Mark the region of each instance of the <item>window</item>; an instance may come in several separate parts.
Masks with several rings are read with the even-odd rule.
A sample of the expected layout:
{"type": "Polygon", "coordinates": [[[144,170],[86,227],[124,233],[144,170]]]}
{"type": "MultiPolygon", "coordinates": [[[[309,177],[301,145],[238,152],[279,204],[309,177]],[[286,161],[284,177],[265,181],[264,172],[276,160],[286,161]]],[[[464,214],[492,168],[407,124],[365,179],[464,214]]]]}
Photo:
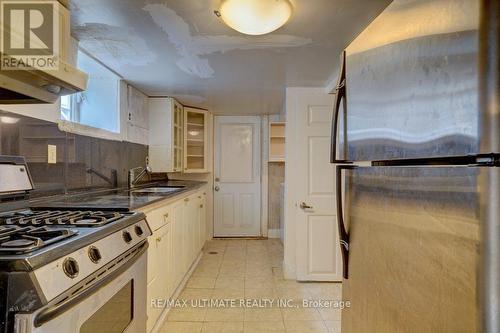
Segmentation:
{"type": "Polygon", "coordinates": [[[120,133],[119,89],[121,78],[103,65],[79,49],[78,54],[78,68],[90,75],[86,91],[67,96],[61,97],[61,120],[72,122],[115,133],[120,133]]]}

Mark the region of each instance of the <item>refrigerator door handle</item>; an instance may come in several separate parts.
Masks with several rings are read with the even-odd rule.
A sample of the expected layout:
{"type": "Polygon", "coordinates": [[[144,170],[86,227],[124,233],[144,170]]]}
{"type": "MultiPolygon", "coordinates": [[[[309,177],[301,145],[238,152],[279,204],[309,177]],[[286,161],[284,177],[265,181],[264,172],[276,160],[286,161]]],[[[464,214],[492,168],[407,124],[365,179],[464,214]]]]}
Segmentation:
{"type": "Polygon", "coordinates": [[[348,279],[349,247],[349,235],[346,229],[344,220],[343,203],[342,196],[343,192],[342,181],[342,170],[355,168],[351,166],[336,166],[336,201],[337,221],[339,237],[340,246],[342,255],[343,265],[343,275],[344,279],[348,279]]]}
{"type": "Polygon", "coordinates": [[[330,162],[340,164],[350,164],[351,162],[341,159],[337,159],[337,151],[338,143],[337,141],[339,133],[338,132],[338,127],[340,112],[340,106],[343,100],[344,102],[344,108],[346,105],[345,101],[346,97],[346,72],[345,68],[346,58],[346,54],[344,50],[341,55],[340,66],[340,71],[337,86],[335,89],[335,94],[333,114],[332,118],[331,141],[330,162]]]}

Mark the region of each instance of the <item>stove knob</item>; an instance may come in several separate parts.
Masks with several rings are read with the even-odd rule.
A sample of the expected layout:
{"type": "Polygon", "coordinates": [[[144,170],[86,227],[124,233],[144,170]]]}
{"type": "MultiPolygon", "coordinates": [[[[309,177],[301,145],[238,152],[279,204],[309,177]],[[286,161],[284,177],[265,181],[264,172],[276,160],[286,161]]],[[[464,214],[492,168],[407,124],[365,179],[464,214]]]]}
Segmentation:
{"type": "Polygon", "coordinates": [[[137,236],[141,237],[144,233],[144,232],[141,226],[139,226],[139,225],[135,227],[135,232],[137,236]]]}
{"type": "Polygon", "coordinates": [[[132,241],[132,237],[130,233],[128,231],[124,231],[122,235],[123,239],[126,243],[130,243],[132,241]]]}
{"type": "Polygon", "coordinates": [[[77,277],[79,272],[79,268],[78,264],[76,260],[72,258],[66,258],[63,263],[63,270],[66,275],[72,279],[77,277]]]}
{"type": "Polygon", "coordinates": [[[91,246],[88,251],[88,255],[90,259],[93,263],[98,264],[102,258],[100,251],[95,247],[91,246]]]}

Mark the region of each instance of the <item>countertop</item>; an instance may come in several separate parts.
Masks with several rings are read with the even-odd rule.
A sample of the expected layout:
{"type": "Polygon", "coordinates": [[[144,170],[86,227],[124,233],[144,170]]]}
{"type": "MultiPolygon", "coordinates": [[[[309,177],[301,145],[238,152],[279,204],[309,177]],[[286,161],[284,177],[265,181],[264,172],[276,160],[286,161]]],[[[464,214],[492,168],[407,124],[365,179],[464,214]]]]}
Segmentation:
{"type": "Polygon", "coordinates": [[[141,188],[169,186],[183,186],[183,188],[177,191],[168,193],[141,193],[133,192],[126,188],[109,189],[89,191],[78,193],[42,198],[38,198],[30,201],[30,207],[37,208],[48,208],[52,209],[56,208],[67,209],[96,209],[126,211],[132,211],[165,199],[172,198],[179,195],[199,188],[207,184],[207,182],[180,180],[170,180],[167,182],[154,182],[142,185],[134,189],[133,191],[141,188]]]}

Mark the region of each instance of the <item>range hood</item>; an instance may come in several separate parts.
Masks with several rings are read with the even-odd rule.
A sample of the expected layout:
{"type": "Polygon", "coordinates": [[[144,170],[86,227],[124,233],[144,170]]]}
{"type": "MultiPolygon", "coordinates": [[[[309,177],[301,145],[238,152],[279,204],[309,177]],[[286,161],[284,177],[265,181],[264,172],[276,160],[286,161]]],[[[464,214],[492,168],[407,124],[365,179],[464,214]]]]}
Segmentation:
{"type": "Polygon", "coordinates": [[[66,95],[85,90],[87,85],[88,77],[85,73],[66,63],[61,62],[58,70],[45,71],[36,69],[30,70],[0,71],[0,104],[24,104],[47,103],[55,103],[60,96],[66,95]]]}
{"type": "MultiPolygon", "coordinates": [[[[85,90],[87,86],[88,75],[76,68],[76,58],[73,59],[77,49],[72,49],[72,40],[70,32],[70,22],[71,18],[67,0],[61,0],[53,2],[57,9],[56,13],[59,15],[59,51],[58,56],[59,62],[57,68],[44,69],[25,67],[18,70],[0,70],[0,104],[16,104],[55,103],[60,96],[67,95],[85,90]]],[[[9,56],[5,53],[3,56],[9,56]]]]}

